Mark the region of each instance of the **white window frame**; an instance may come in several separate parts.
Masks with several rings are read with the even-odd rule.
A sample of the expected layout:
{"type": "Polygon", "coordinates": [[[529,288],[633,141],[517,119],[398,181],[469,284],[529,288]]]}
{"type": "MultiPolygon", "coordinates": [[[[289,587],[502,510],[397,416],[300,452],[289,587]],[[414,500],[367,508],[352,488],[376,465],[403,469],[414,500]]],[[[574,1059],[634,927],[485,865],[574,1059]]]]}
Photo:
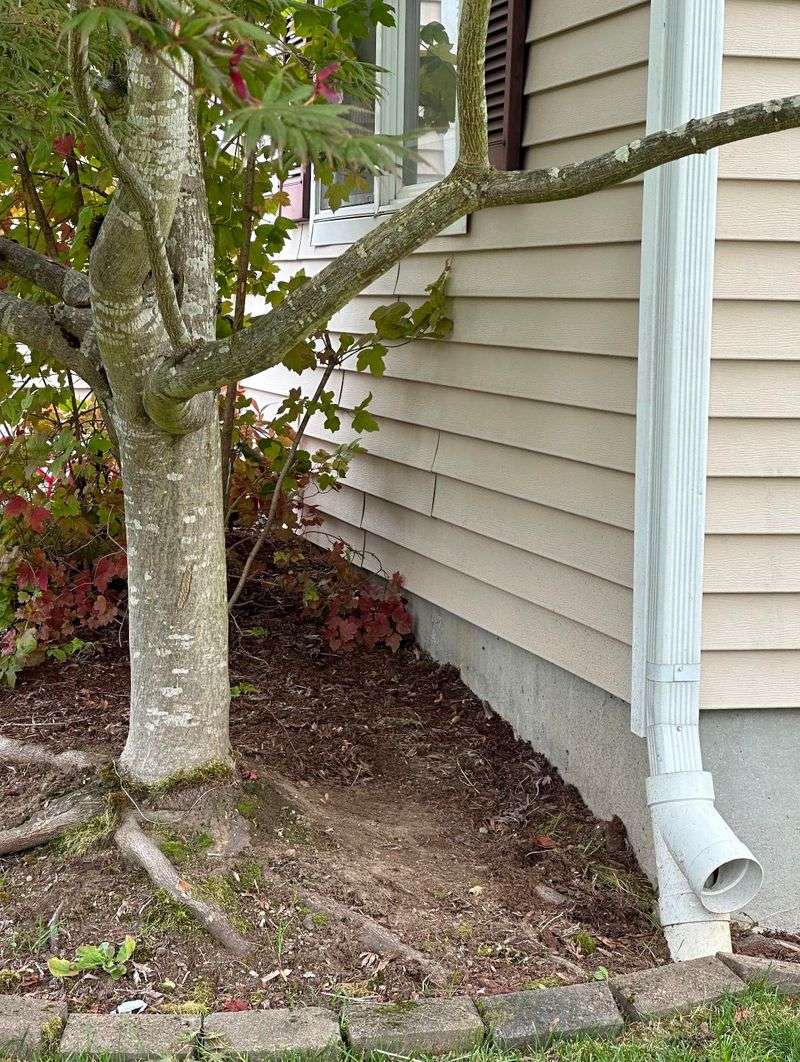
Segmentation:
{"type": "MultiPolygon", "coordinates": [[[[432,186],[432,181],[404,186],[401,173],[381,174],[374,179],[373,202],[349,206],[345,204],[335,211],[318,208],[320,185],[312,169],[312,179],[310,217],[310,243],[315,246],[351,243],[374,228],[387,216],[432,186]]],[[[402,132],[404,123],[405,47],[408,0],[397,0],[394,27],[376,26],[376,64],[385,71],[378,76],[381,94],[376,104],[375,130],[390,133],[402,132]]],[[[466,216],[453,223],[438,235],[466,234],[468,221],[466,216]]],[[[455,162],[458,150],[458,126],[457,121],[449,144],[450,166],[455,162]]]]}

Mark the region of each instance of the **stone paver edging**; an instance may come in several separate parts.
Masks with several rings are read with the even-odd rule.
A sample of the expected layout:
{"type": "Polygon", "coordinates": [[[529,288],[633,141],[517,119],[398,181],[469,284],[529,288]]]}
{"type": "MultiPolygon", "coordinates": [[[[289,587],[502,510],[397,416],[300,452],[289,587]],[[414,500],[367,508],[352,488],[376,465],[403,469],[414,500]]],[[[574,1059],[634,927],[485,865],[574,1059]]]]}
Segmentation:
{"type": "Polygon", "coordinates": [[[396,1004],[349,1001],[339,1015],[325,1008],[311,1007],[212,1014],[202,1018],[159,1014],[125,1015],[69,1014],[65,1005],[20,996],[0,995],[0,1059],[25,1059],[45,1057],[135,1060],[185,1059],[201,1055],[255,1062],[273,1062],[290,1056],[332,1061],[347,1047],[358,1055],[382,1052],[411,1056],[467,1052],[489,1039],[510,1049],[538,1048],[552,1038],[611,1037],[621,1031],[625,1023],[686,1012],[726,995],[742,992],[749,983],[764,982],[786,995],[800,996],[800,964],[722,954],[717,957],[666,965],[600,982],[471,999],[463,996],[396,1004]]]}

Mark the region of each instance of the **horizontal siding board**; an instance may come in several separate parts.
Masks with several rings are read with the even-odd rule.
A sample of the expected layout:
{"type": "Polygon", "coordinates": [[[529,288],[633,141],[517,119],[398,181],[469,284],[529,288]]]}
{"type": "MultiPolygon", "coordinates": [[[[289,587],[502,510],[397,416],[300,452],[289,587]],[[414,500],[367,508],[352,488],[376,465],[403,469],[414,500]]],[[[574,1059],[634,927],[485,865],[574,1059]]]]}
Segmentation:
{"type": "Polygon", "coordinates": [[[716,651],[703,653],[701,669],[701,707],[711,709],[734,709],[800,707],[800,652],[788,650],[775,650],[753,651],[716,651]]]}
{"type": "MultiPolygon", "coordinates": [[[[448,294],[456,299],[479,297],[501,299],[634,299],[638,297],[639,243],[615,243],[600,245],[510,248],[502,250],[463,252],[456,257],[448,285],[448,294]]],[[[452,256],[452,251],[446,254],[411,255],[401,261],[398,275],[386,276],[382,289],[378,281],[363,293],[367,296],[382,294],[388,302],[393,296],[425,298],[427,286],[437,279],[452,256]]],[[[328,264],[322,258],[301,263],[307,275],[314,276],[328,264]]],[[[287,280],[297,272],[298,263],[283,263],[278,272],[278,279],[287,280]]]]}
{"type": "Polygon", "coordinates": [[[632,587],[632,566],[633,538],[632,532],[499,492],[439,475],[437,480],[433,511],[435,517],[493,539],[589,573],[627,588],[632,587]]]}
{"type": "Polygon", "coordinates": [[[367,496],[363,524],[366,530],[405,548],[560,615],[574,620],[623,642],[631,642],[631,592],[627,589],[584,572],[536,555],[443,521],[424,517],[375,497],[367,496]]]}
{"type": "Polygon", "coordinates": [[[711,371],[710,416],[717,417],[796,418],[800,412],[800,361],[717,361],[712,362],[711,371]]]}
{"type": "Polygon", "coordinates": [[[727,358],[749,360],[796,360],[800,351],[798,340],[800,333],[800,301],[788,301],[772,303],[766,301],[756,302],[716,299],[714,305],[712,324],[712,357],[720,359],[727,358]]]}
{"type": "Polygon", "coordinates": [[[459,387],[468,390],[629,414],[635,414],[636,362],[631,359],[557,352],[436,342],[417,342],[391,351],[386,362],[386,376],[449,387],[457,381],[459,387]]]}
{"type": "Polygon", "coordinates": [[[800,593],[769,593],[705,594],[703,602],[703,648],[710,650],[800,650],[800,593]]]}
{"type": "Polygon", "coordinates": [[[714,276],[714,291],[716,299],[727,300],[787,301],[794,299],[800,289],[800,243],[788,242],[737,242],[724,241],[717,243],[714,276]]]}
{"type": "MultiPolygon", "coordinates": [[[[774,241],[784,243],[800,243],[800,212],[797,208],[798,187],[795,181],[750,181],[729,179],[720,181],[718,185],[716,234],[718,241],[774,241]]],[[[742,248],[742,252],[746,255],[748,249],[742,248]]]]}
{"type": "Polygon", "coordinates": [[[800,419],[749,419],[731,418],[710,420],[709,429],[708,470],[710,476],[731,476],[800,477],[800,419]]]}
{"type": "MultiPolygon", "coordinates": [[[[800,129],[788,130],[730,144],[719,148],[719,176],[721,180],[732,179],[759,181],[791,181],[799,178],[795,159],[800,155],[800,129]]],[[[753,99],[768,98],[778,94],[769,92],[765,97],[758,96],[753,99]]]]}
{"type": "Polygon", "coordinates": [[[516,645],[520,646],[625,699],[629,698],[630,647],[623,643],[457,571],[368,532],[366,537],[367,567],[374,567],[378,562],[369,554],[375,554],[386,571],[398,570],[404,575],[408,589],[427,600],[516,645]]]}
{"type": "MultiPolygon", "coordinates": [[[[796,94],[800,83],[800,56],[795,55],[792,59],[751,57],[728,55],[723,59],[722,108],[728,108],[745,105],[756,101],[796,94]]],[[[759,180],[798,180],[796,161],[800,144],[800,130],[789,130],[725,146],[720,149],[720,177],[759,180]]]]}
{"type": "Polygon", "coordinates": [[[617,70],[647,62],[648,54],[650,12],[647,4],[633,8],[629,8],[592,23],[573,27],[553,38],[538,40],[533,49],[524,91],[529,94],[572,82],[600,76],[612,70],[617,70]]]}
{"type": "Polygon", "coordinates": [[[356,528],[361,527],[365,500],[364,492],[351,485],[346,484],[337,490],[329,490],[322,494],[309,499],[310,504],[326,514],[326,518],[330,516],[342,521],[356,528]]]}
{"type": "Polygon", "coordinates": [[[798,10],[797,0],[726,0],[723,52],[728,56],[762,57],[766,59],[783,58],[796,59],[800,54],[800,14],[798,10]]]}
{"type": "Polygon", "coordinates": [[[633,530],[633,475],[599,468],[466,437],[442,433],[434,467],[435,471],[452,478],[602,522],[633,530]]]}
{"type": "Polygon", "coordinates": [[[790,478],[712,478],[708,480],[706,532],[710,534],[748,534],[783,535],[797,533],[800,508],[800,479],[790,478]]]}
{"type": "MultiPolygon", "coordinates": [[[[460,254],[454,263],[447,290],[455,298],[471,297],[573,299],[634,299],[638,297],[638,281],[640,254],[639,243],[515,249],[460,254]]],[[[412,255],[402,260],[395,290],[399,296],[424,296],[426,288],[439,276],[448,260],[446,255],[412,255]]]]}
{"type": "Polygon", "coordinates": [[[705,592],[720,594],[741,593],[800,592],[800,534],[786,535],[750,535],[707,535],[705,544],[704,585],[705,592]]]}
{"type": "Polygon", "coordinates": [[[643,6],[641,0],[563,0],[535,0],[530,6],[530,18],[528,39],[532,40],[552,35],[614,14],[643,6]]]}
{"type": "MultiPolygon", "coordinates": [[[[643,121],[646,111],[647,66],[643,64],[625,70],[606,74],[588,81],[534,94],[528,97],[522,143],[527,146],[583,136],[590,134],[629,126],[643,121]]],[[[530,63],[535,63],[535,46],[530,63]]]]}
{"type": "MultiPolygon", "coordinates": [[[[499,301],[483,299],[453,299],[452,312],[454,327],[449,342],[572,352],[628,357],[636,357],[638,303],[633,300],[610,301],[567,299],[539,299],[499,301]]],[[[332,318],[333,330],[357,332],[370,331],[369,314],[383,303],[378,299],[358,298],[332,318]]]]}
{"type": "Polygon", "coordinates": [[[463,432],[479,439],[518,447],[603,467],[633,472],[635,418],[621,414],[474,392],[455,388],[445,388],[397,379],[367,377],[349,372],[345,378],[341,401],[346,408],[354,408],[369,391],[374,395],[370,408],[375,414],[456,434],[463,432]]]}
{"type": "MultiPolygon", "coordinates": [[[[377,457],[373,454],[361,454],[355,456],[351,461],[346,480],[349,489],[384,499],[427,516],[432,511],[435,480],[433,473],[377,457]]],[[[313,499],[314,504],[325,510],[325,501],[313,499]]]]}
{"type": "Polygon", "coordinates": [[[360,563],[360,558],[364,553],[366,533],[363,529],[352,525],[333,516],[326,516],[321,527],[308,529],[304,532],[304,536],[324,548],[329,549],[337,539],[343,541],[360,556],[354,557],[355,563],[360,563]]]}

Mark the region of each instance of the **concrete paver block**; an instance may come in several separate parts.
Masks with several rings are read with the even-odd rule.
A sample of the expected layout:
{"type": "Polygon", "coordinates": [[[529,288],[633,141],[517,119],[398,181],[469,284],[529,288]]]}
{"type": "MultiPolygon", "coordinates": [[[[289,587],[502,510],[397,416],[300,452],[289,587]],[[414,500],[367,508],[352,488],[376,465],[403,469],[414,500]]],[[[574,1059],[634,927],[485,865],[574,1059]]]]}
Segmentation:
{"type": "Polygon", "coordinates": [[[58,1042],[67,1014],[66,1004],[22,996],[0,995],[0,1058],[5,1054],[22,1059],[29,1058],[58,1042]]]}
{"type": "Polygon", "coordinates": [[[163,1014],[109,1015],[87,1014],[71,1014],[67,1021],[60,1047],[61,1057],[67,1059],[80,1055],[91,1058],[109,1058],[123,1060],[157,1060],[186,1058],[190,1056],[200,1034],[201,1024],[199,1017],[163,1014]]]}
{"type": "Polygon", "coordinates": [[[624,1014],[633,1020],[645,1020],[659,1018],[678,1013],[685,1013],[717,999],[726,993],[739,993],[745,989],[744,981],[718,959],[713,957],[706,957],[670,964],[613,978],[610,982],[611,989],[624,1014]]]}
{"type": "Polygon", "coordinates": [[[335,1058],[343,1047],[337,1016],[330,1011],[316,1007],[302,1007],[210,1014],[203,1019],[203,1040],[209,1047],[228,1049],[238,1058],[255,1061],[277,1059],[291,1053],[301,1054],[308,1057],[335,1058]]]}
{"type": "Polygon", "coordinates": [[[608,986],[602,982],[511,993],[481,999],[481,1009],[495,1041],[510,1049],[536,1048],[544,1044],[551,1038],[575,1039],[583,1036],[610,1037],[623,1029],[623,1020],[608,986]]]}
{"type": "Polygon", "coordinates": [[[426,1000],[410,1003],[349,1003],[343,1015],[347,1036],[354,1050],[363,1053],[380,1050],[406,1055],[414,1053],[437,1054],[467,1051],[481,1043],[485,1033],[484,1025],[473,1002],[464,996],[445,999],[426,1000]]]}
{"type": "Polygon", "coordinates": [[[741,979],[749,984],[760,982],[777,989],[781,994],[794,997],[800,995],[800,963],[789,962],[775,959],[725,953],[719,953],[718,958],[741,979]]]}

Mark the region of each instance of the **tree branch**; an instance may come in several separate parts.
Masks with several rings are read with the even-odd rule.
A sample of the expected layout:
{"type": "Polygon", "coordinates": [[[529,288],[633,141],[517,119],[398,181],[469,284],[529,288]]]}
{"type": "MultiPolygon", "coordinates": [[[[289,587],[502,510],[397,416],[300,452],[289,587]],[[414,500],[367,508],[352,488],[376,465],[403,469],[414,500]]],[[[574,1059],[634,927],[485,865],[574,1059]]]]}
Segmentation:
{"type": "MultiPolygon", "coordinates": [[[[254,199],[256,168],[256,152],[252,151],[247,155],[242,203],[242,239],[237,264],[232,331],[237,333],[242,329],[245,314],[254,214],[254,199]]],[[[232,463],[232,439],[235,416],[238,381],[234,379],[227,381],[224,404],[221,437],[222,482],[224,504],[227,511],[232,463]]]]}
{"type": "MultiPolygon", "coordinates": [[[[271,312],[256,319],[244,332],[193,350],[173,365],[162,365],[151,377],[149,391],[185,401],[198,392],[221,386],[228,377],[243,378],[279,363],[286,350],[314,331],[391,266],[468,212],[495,206],[553,201],[583,196],[623,182],[652,168],[734,142],[800,126],[800,95],[741,107],[689,122],[677,129],[659,132],[586,161],[563,167],[503,173],[458,162],[450,175],[395,213],[292,293],[271,312]]],[[[153,400],[146,394],[148,410],[153,400]]]]}
{"type": "Polygon", "coordinates": [[[752,104],[689,121],[675,129],[657,132],[585,161],[552,168],[529,171],[489,172],[480,183],[478,208],[553,201],[579,197],[616,185],[664,164],[694,155],[698,155],[727,144],[800,127],[800,95],[752,104]]]}
{"type": "Polygon", "coordinates": [[[488,131],[485,86],[485,53],[491,0],[462,0],[457,48],[457,87],[458,129],[460,148],[460,161],[467,166],[489,167],[488,131]]]}
{"type": "MultiPolygon", "coordinates": [[[[78,29],[72,29],[69,34],[68,48],[71,85],[83,118],[96,140],[107,162],[131,197],[137,208],[148,252],[159,309],[168,337],[177,351],[190,347],[191,340],[182,317],[168,260],[165,235],[153,191],[127,157],[99,109],[91,89],[88,56],[88,42],[78,29]]],[[[74,6],[80,10],[90,6],[86,0],[79,0],[74,6]]]]}
{"type": "Polygon", "coordinates": [[[26,199],[35,216],[47,249],[48,255],[54,259],[58,259],[58,252],[53,234],[52,228],[32,176],[28,163],[26,154],[22,149],[14,153],[18,166],[23,191],[26,199]]]}
{"type": "Polygon", "coordinates": [[[92,389],[99,399],[110,399],[110,392],[101,366],[87,355],[85,350],[71,344],[68,336],[55,320],[56,308],[43,306],[0,291],[0,330],[16,342],[22,343],[34,350],[54,358],[67,368],[76,372],[92,389]]]}
{"type": "Polygon", "coordinates": [[[86,276],[8,238],[0,236],[0,270],[9,272],[56,296],[69,306],[78,307],[88,307],[90,303],[89,284],[86,276]]]}

